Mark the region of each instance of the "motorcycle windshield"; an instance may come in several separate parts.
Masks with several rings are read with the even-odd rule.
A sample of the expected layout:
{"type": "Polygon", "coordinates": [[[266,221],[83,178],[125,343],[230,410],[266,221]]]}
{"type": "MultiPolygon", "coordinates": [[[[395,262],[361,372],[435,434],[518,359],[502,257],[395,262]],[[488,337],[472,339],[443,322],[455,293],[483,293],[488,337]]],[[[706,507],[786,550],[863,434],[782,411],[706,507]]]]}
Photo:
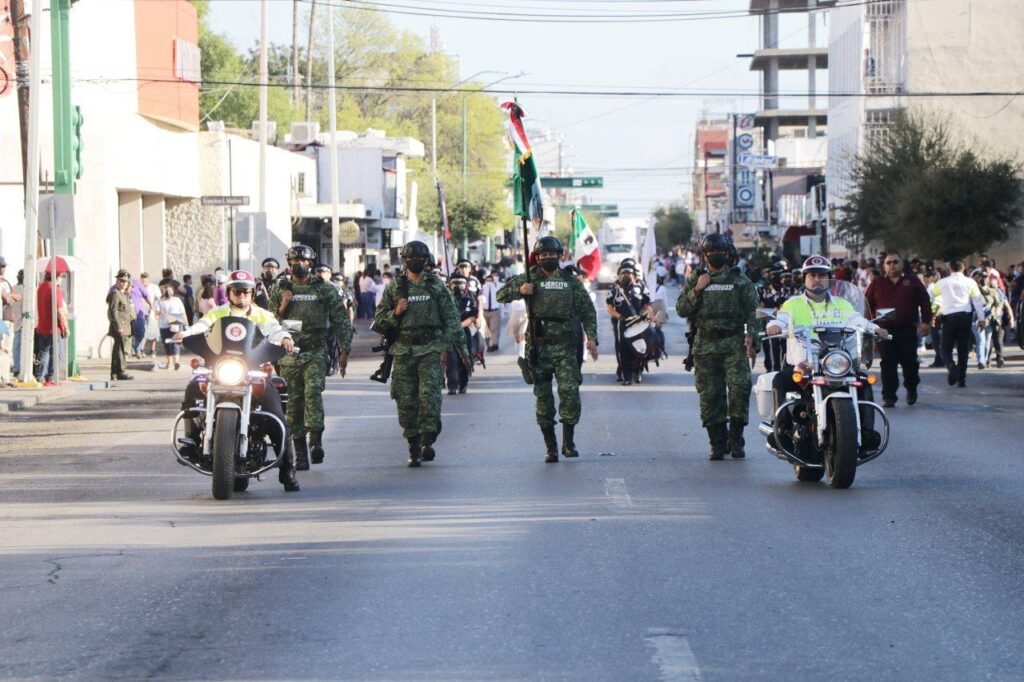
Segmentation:
{"type": "Polygon", "coordinates": [[[224,355],[232,355],[244,357],[250,366],[257,366],[267,362],[275,362],[286,354],[281,346],[270,343],[255,324],[247,318],[229,316],[217,320],[205,334],[188,336],[183,339],[183,346],[202,358],[209,364],[218,357],[224,355]]]}
{"type": "Polygon", "coordinates": [[[841,298],[850,303],[861,316],[867,317],[867,306],[863,291],[857,286],[847,281],[831,279],[830,282],[829,291],[832,297],[837,298],[841,298]]]}

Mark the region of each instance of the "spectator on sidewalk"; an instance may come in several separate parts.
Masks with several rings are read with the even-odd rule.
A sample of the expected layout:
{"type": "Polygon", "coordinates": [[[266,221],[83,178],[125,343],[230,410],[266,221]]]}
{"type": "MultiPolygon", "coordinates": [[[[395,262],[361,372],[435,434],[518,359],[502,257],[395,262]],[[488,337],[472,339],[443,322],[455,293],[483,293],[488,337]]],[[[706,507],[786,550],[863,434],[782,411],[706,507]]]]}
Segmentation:
{"type": "Polygon", "coordinates": [[[176,294],[176,288],[170,283],[162,286],[162,294],[157,307],[159,315],[159,331],[166,357],[166,369],[179,369],[181,343],[170,340],[176,335],[185,329],[187,324],[184,305],[182,301],[176,294]]]}
{"type": "Polygon", "coordinates": [[[905,273],[903,261],[898,253],[889,253],[883,263],[886,276],[875,278],[865,291],[865,299],[873,312],[887,307],[895,309],[890,317],[878,323],[890,333],[890,339],[879,341],[883,404],[886,408],[895,406],[899,384],[899,369],[902,368],[907,405],[914,405],[918,398],[917,386],[919,382],[918,338],[928,334],[932,317],[931,302],[927,291],[916,275],[905,273]]]}
{"type": "MultiPolygon", "coordinates": [[[[965,387],[966,373],[971,342],[973,322],[976,312],[984,316],[985,301],[976,283],[964,275],[965,263],[960,260],[954,260],[950,265],[951,274],[939,280],[940,296],[939,312],[942,318],[942,345],[943,359],[946,366],[948,383],[952,386],[965,387]],[[957,361],[953,361],[953,347],[957,349],[957,361]]],[[[986,324],[983,319],[978,324],[983,330],[986,324]]]]}
{"type": "Polygon", "coordinates": [[[362,315],[362,319],[373,320],[375,309],[375,287],[376,283],[371,275],[371,271],[368,268],[363,274],[359,281],[360,300],[362,315]]]}
{"type": "Polygon", "coordinates": [[[223,268],[217,267],[214,272],[214,299],[217,306],[225,305],[228,301],[226,282],[228,281],[228,277],[223,268]]]}
{"type": "Polygon", "coordinates": [[[184,274],[182,280],[183,300],[186,316],[189,326],[193,323],[196,302],[194,291],[192,284],[192,278],[191,274],[184,274]]]}
{"type": "Polygon", "coordinates": [[[130,346],[132,337],[132,327],[135,317],[135,309],[130,295],[131,277],[127,271],[122,269],[117,274],[114,288],[107,296],[108,333],[114,340],[111,356],[110,376],[112,380],[129,380],[134,378],[127,372],[127,350],[130,346]]]}
{"type": "Polygon", "coordinates": [[[144,338],[141,350],[143,355],[148,354],[152,358],[156,358],[157,344],[160,339],[159,328],[159,317],[158,302],[161,296],[160,287],[150,280],[148,273],[143,273],[139,276],[145,284],[146,290],[146,299],[149,306],[146,314],[144,338]]]}
{"type": "Polygon", "coordinates": [[[212,276],[208,275],[201,275],[201,284],[196,310],[198,317],[202,317],[216,306],[215,297],[215,286],[212,276]]]}
{"type": "Polygon", "coordinates": [[[5,277],[6,265],[6,260],[0,255],[0,308],[2,312],[0,316],[0,387],[4,386],[13,387],[13,379],[16,373],[11,372],[17,360],[13,357],[15,350],[15,306],[21,300],[14,287],[5,277]]]}
{"type": "Polygon", "coordinates": [[[945,367],[941,349],[941,328],[937,321],[939,307],[941,302],[941,293],[938,284],[939,279],[945,275],[939,270],[929,270],[926,274],[926,288],[928,292],[933,316],[930,333],[932,348],[934,355],[934,359],[930,366],[934,368],[945,367]]]}
{"type": "Polygon", "coordinates": [[[16,283],[13,288],[11,309],[13,333],[14,333],[12,355],[12,376],[16,378],[21,376],[21,358],[24,298],[24,270],[19,270],[17,274],[16,283]]]}
{"type": "Polygon", "coordinates": [[[54,290],[51,271],[46,271],[43,284],[38,287],[36,297],[37,310],[36,314],[34,372],[35,380],[46,386],[54,386],[59,352],[54,335],[53,304],[53,297],[56,296],[57,317],[57,332],[60,338],[66,338],[68,333],[67,313],[62,289],[59,282],[54,290]]]}
{"type": "Polygon", "coordinates": [[[495,352],[499,350],[501,330],[501,312],[502,305],[497,299],[496,295],[500,285],[494,273],[485,276],[481,289],[480,296],[483,301],[483,314],[487,339],[487,352],[495,352]]]}

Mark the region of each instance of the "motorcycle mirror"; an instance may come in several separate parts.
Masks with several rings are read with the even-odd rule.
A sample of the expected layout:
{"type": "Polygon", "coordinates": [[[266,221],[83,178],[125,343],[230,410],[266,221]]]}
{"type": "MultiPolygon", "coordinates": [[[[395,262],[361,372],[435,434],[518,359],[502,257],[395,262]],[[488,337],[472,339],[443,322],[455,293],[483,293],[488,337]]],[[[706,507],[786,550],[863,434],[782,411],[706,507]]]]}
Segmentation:
{"type": "Polygon", "coordinates": [[[281,323],[285,329],[290,332],[301,332],[303,324],[301,320],[285,320],[281,323]]]}
{"type": "Polygon", "coordinates": [[[771,308],[756,308],[756,315],[757,319],[774,319],[776,316],[776,311],[771,308]]]}

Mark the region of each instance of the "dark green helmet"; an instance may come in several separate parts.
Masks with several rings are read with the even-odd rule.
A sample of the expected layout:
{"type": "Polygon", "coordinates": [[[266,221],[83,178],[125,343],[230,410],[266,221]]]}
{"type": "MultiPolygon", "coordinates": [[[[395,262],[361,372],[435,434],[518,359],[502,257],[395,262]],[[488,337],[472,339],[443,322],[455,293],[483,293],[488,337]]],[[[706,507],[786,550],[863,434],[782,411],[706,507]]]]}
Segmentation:
{"type": "Polygon", "coordinates": [[[430,251],[427,245],[421,241],[415,240],[406,243],[402,249],[401,256],[403,259],[410,258],[428,258],[430,255],[430,251]]]}
{"type": "Polygon", "coordinates": [[[713,233],[708,235],[701,241],[701,253],[723,251],[730,252],[732,248],[732,244],[723,234],[713,233]]]}
{"type": "Polygon", "coordinates": [[[303,244],[294,244],[286,253],[286,260],[305,260],[315,262],[316,260],[316,252],[310,246],[303,244]]]}
{"type": "Polygon", "coordinates": [[[561,255],[563,251],[563,246],[559,239],[553,236],[547,236],[539,238],[535,243],[534,254],[554,253],[558,255],[561,255]]]}

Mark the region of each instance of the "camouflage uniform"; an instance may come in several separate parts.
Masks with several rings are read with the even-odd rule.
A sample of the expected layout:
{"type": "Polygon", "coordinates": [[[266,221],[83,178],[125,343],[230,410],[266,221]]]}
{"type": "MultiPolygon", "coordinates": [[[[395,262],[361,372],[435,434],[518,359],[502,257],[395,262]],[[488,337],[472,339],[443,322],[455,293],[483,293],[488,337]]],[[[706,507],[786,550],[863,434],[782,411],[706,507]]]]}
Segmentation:
{"type": "Polygon", "coordinates": [[[306,284],[300,285],[288,279],[280,279],[270,294],[270,309],[281,320],[297,320],[302,322],[302,331],[292,334],[295,344],[300,350],[299,354],[287,356],[280,361],[280,371],[288,386],[287,422],[293,437],[304,439],[307,432],[317,440],[324,429],[324,414],[322,393],[325,389],[327,366],[324,350],[328,334],[333,333],[342,352],[349,353],[353,332],[351,323],[334,286],[313,275],[306,284]],[[285,308],[281,309],[285,291],[292,291],[291,299],[285,308]]]}
{"type": "MultiPolygon", "coordinates": [[[[539,266],[531,269],[530,281],[534,287],[532,298],[532,324],[540,324],[536,329],[537,342],[536,363],[533,367],[537,423],[544,429],[554,428],[556,412],[551,380],[557,380],[559,399],[558,414],[563,424],[573,426],[579,422],[581,414],[579,387],[581,380],[578,352],[578,326],[581,322],[588,339],[597,340],[596,309],[586,290],[577,278],[561,270],[554,272],[549,278],[539,266]]],[[[519,275],[509,280],[497,293],[498,300],[504,304],[523,298],[518,289],[528,281],[525,275],[519,275]]],[[[527,338],[527,358],[531,357],[531,336],[527,338]]]]}
{"type": "Polygon", "coordinates": [[[404,275],[397,278],[386,288],[375,314],[375,328],[385,333],[397,327],[400,331],[389,352],[393,357],[391,396],[397,403],[398,417],[405,438],[411,443],[415,440],[426,447],[433,443],[441,429],[441,374],[440,357],[447,347],[458,348],[467,358],[465,338],[453,298],[445,284],[436,276],[425,273],[419,283],[408,280],[408,308],[400,318],[395,316],[394,309],[401,296],[399,292],[400,280],[407,279],[404,275]]]}
{"type": "Polygon", "coordinates": [[[693,290],[701,273],[694,273],[686,282],[676,305],[677,314],[688,319],[697,326],[694,350],[695,384],[700,397],[701,418],[704,426],[710,429],[731,420],[733,424],[743,426],[747,425],[750,393],[752,386],[751,371],[744,343],[746,337],[752,338],[756,328],[757,295],[752,283],[736,266],[711,274],[710,284],[698,295],[693,290]]]}

